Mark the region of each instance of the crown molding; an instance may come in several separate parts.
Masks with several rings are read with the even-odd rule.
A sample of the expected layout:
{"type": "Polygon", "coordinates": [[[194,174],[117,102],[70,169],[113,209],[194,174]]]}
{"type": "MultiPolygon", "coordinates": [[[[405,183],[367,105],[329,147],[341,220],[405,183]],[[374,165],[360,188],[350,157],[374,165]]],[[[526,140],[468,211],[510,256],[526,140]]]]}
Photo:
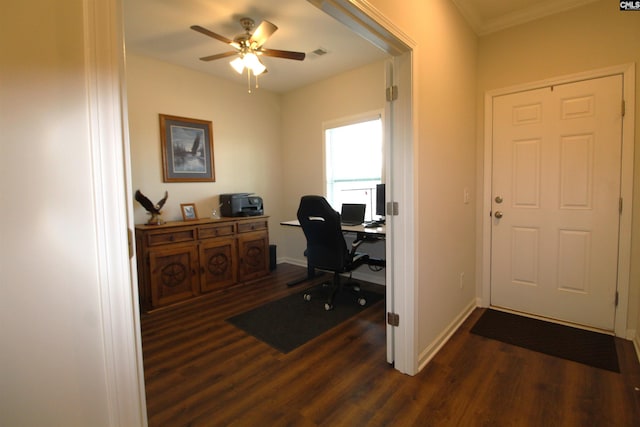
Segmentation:
{"type": "Polygon", "coordinates": [[[481,2],[477,0],[452,0],[478,36],[482,36],[522,24],[548,16],[583,6],[598,0],[548,0],[540,2],[532,2],[525,7],[506,14],[489,17],[483,17],[481,10],[481,2]]]}

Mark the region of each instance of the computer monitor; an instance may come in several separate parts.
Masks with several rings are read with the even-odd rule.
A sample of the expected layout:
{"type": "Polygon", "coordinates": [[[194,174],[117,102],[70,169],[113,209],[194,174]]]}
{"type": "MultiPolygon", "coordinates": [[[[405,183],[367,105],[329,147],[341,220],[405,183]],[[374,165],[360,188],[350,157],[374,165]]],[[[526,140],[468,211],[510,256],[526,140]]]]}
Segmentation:
{"type": "Polygon", "coordinates": [[[385,206],[386,202],[385,189],[385,184],[376,184],[376,209],[375,214],[378,216],[385,217],[385,206]]]}

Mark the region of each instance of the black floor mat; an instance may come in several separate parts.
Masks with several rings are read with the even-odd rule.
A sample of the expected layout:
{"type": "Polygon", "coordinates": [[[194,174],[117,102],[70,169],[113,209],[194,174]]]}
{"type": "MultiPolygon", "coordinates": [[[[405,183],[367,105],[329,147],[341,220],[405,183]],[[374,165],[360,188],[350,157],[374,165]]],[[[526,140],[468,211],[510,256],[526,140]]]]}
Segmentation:
{"type": "Polygon", "coordinates": [[[364,289],[360,291],[366,300],[366,306],[359,306],[354,295],[348,288],[337,294],[333,302],[334,308],[328,312],[324,308],[324,303],[327,299],[328,290],[319,285],[308,290],[271,302],[252,310],[228,319],[227,321],[282,352],[287,353],[369,307],[384,298],[384,286],[375,286],[381,289],[376,292],[364,289]],[[304,301],[303,293],[310,293],[312,297],[311,301],[304,301]]]}
{"type": "Polygon", "coordinates": [[[579,329],[531,318],[489,309],[478,320],[471,330],[472,333],[535,351],[585,364],[590,366],[620,373],[614,337],[609,335],[579,329]]]}

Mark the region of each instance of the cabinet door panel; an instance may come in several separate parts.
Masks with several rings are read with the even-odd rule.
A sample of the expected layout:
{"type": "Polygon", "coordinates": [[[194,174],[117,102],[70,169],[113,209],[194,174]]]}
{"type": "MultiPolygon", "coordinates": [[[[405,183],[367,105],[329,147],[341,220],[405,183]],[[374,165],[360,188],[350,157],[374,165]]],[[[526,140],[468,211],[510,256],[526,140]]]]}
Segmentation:
{"type": "Polygon", "coordinates": [[[242,281],[248,280],[263,276],[268,272],[269,264],[268,232],[255,232],[251,233],[241,234],[238,239],[239,248],[239,280],[242,281]]]}
{"type": "Polygon", "coordinates": [[[201,277],[200,284],[202,292],[222,288],[234,284],[236,281],[235,241],[232,237],[231,239],[217,239],[209,241],[200,245],[200,269],[201,277]]]}
{"type": "Polygon", "coordinates": [[[153,307],[158,307],[189,299],[198,294],[198,277],[196,273],[198,254],[195,246],[173,248],[149,251],[152,303],[153,307]]]}

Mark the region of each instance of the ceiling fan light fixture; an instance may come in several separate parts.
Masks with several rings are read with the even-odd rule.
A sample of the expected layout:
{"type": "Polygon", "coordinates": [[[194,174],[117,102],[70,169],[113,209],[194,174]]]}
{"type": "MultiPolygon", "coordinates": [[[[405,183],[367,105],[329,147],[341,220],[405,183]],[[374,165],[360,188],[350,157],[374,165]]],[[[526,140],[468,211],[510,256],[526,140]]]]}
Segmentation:
{"type": "Polygon", "coordinates": [[[260,61],[256,54],[250,52],[245,54],[241,57],[239,57],[230,62],[230,65],[240,74],[242,74],[245,68],[251,71],[252,74],[256,76],[262,74],[266,70],[266,66],[260,61]]]}
{"type": "Polygon", "coordinates": [[[239,57],[230,62],[230,64],[238,74],[242,74],[244,70],[244,66],[245,66],[243,59],[239,57]]]}
{"type": "Polygon", "coordinates": [[[243,60],[245,67],[249,68],[255,76],[262,74],[266,68],[261,62],[255,53],[250,52],[244,55],[243,60]]]}
{"type": "Polygon", "coordinates": [[[234,48],[234,51],[225,52],[217,54],[201,57],[200,60],[205,61],[210,61],[230,57],[237,54],[240,55],[229,63],[235,71],[242,75],[247,68],[247,76],[249,83],[249,92],[251,92],[250,87],[252,73],[256,81],[256,89],[258,86],[257,81],[257,77],[266,71],[266,66],[259,60],[259,55],[302,61],[305,57],[305,53],[281,50],[265,49],[262,47],[267,40],[279,27],[267,21],[262,21],[254,31],[255,22],[249,18],[242,18],[240,22],[246,33],[238,36],[233,40],[198,25],[192,25],[190,28],[198,32],[229,45],[234,48]]]}

